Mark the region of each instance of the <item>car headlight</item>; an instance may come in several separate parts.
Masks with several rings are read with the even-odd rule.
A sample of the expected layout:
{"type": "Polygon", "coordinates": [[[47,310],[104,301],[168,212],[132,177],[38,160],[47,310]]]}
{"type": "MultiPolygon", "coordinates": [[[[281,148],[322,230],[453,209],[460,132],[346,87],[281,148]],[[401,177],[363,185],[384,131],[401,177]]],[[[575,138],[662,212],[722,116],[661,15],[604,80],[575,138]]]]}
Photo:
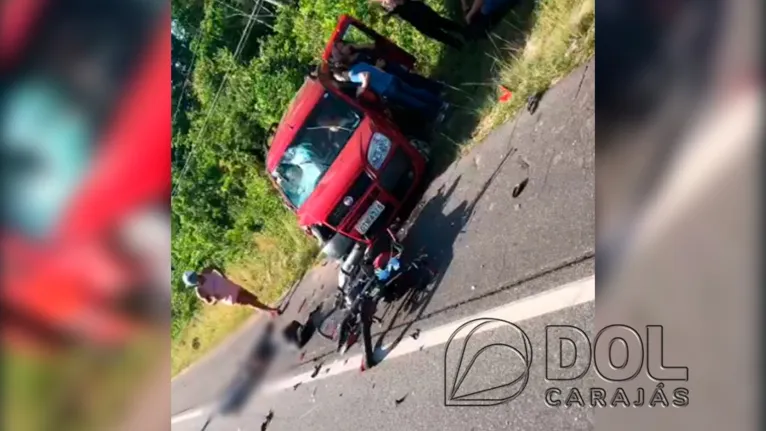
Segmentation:
{"type": "Polygon", "coordinates": [[[375,169],[380,169],[387,156],[391,146],[391,141],[385,136],[378,133],[374,133],[370,141],[367,156],[368,163],[375,169]]]}

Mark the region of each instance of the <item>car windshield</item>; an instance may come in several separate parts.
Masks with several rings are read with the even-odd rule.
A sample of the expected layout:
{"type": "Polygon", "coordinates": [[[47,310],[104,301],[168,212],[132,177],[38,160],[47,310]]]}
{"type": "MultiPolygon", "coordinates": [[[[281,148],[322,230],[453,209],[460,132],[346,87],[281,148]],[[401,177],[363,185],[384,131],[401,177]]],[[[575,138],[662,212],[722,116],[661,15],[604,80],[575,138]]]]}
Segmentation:
{"type": "Polygon", "coordinates": [[[362,114],[340,99],[329,93],[325,93],[289,146],[273,174],[280,188],[294,207],[299,208],[303,205],[342,150],[362,120],[362,114]]]}

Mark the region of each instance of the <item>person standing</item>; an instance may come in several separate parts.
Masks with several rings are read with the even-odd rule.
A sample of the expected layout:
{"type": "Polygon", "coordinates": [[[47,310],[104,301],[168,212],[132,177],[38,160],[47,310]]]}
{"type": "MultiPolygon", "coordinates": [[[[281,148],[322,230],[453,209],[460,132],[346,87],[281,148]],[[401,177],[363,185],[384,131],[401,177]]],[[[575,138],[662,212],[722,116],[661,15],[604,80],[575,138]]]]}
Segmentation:
{"type": "Polygon", "coordinates": [[[424,35],[456,49],[461,49],[464,43],[455,35],[462,35],[463,27],[459,24],[441,16],[422,0],[371,0],[378,3],[390,14],[399,16],[403,20],[408,22],[415,28],[424,35]]]}
{"type": "Polygon", "coordinates": [[[242,305],[268,312],[273,317],[281,314],[281,310],[264,304],[252,293],[225,277],[222,272],[214,268],[210,267],[199,273],[192,271],[186,271],[183,275],[183,281],[186,286],[194,288],[197,295],[203,302],[212,305],[216,304],[220,302],[229,305],[242,305]]]}

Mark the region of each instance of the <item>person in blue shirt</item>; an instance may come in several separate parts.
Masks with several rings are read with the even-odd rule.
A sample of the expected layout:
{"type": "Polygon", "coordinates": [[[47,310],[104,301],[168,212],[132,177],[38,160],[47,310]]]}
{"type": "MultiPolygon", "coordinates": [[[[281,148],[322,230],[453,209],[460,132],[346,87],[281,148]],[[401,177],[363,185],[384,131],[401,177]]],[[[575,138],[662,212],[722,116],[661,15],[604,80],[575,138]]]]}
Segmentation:
{"type": "Polygon", "coordinates": [[[333,45],[332,56],[332,60],[335,65],[346,69],[357,63],[363,62],[377,67],[386,72],[395,76],[411,86],[424,89],[435,94],[440,94],[445,91],[445,84],[425,77],[407,68],[401,64],[391,61],[387,61],[379,55],[374,45],[356,45],[338,41],[333,45]]]}
{"type": "Polygon", "coordinates": [[[407,108],[419,111],[431,118],[436,118],[446,105],[439,96],[423,89],[412,87],[395,76],[367,63],[360,62],[355,64],[346,72],[335,76],[361,85],[356,92],[358,96],[368,89],[391,102],[402,105],[407,108]]]}

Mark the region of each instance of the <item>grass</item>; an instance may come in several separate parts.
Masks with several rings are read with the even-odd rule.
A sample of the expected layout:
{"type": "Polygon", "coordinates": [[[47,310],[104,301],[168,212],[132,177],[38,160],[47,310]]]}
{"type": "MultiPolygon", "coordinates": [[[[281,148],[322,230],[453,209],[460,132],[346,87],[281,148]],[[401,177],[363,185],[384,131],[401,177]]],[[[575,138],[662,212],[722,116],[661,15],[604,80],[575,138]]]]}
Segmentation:
{"type": "MultiPolygon", "coordinates": [[[[468,46],[459,53],[445,53],[432,70],[434,76],[448,83],[453,88],[449,98],[454,108],[451,116],[441,129],[434,143],[438,147],[437,171],[442,170],[458,157],[466,153],[485,138],[497,126],[509,120],[525,106],[528,97],[546,89],[591,58],[595,52],[595,0],[521,0],[490,33],[487,38],[468,46]],[[504,104],[498,101],[500,84],[510,90],[514,96],[504,104]]],[[[459,1],[448,11],[454,20],[460,20],[459,1]]]]}
{"type": "Polygon", "coordinates": [[[108,352],[73,346],[59,350],[42,352],[36,351],[6,350],[3,355],[3,409],[6,413],[3,418],[3,429],[30,431],[54,429],[64,431],[104,429],[104,425],[113,421],[126,407],[144,372],[157,356],[161,340],[136,339],[119,352],[108,352]]]}
{"type": "MultiPolygon", "coordinates": [[[[253,244],[257,253],[228,265],[223,269],[228,277],[255,294],[265,303],[275,303],[316,261],[317,249],[312,240],[301,233],[297,235],[278,236],[274,235],[254,235],[253,244]]],[[[196,313],[194,318],[171,344],[171,370],[173,377],[207,353],[251,317],[255,313],[250,309],[245,307],[221,305],[209,306],[205,305],[196,313]]],[[[286,229],[288,233],[296,229],[286,229]]],[[[284,222],[294,223],[293,219],[284,222]]]]}
{"type": "Polygon", "coordinates": [[[481,120],[475,129],[471,144],[479,142],[487,136],[492,129],[514,117],[526,103],[529,96],[545,91],[562,78],[593,57],[595,53],[595,0],[543,0],[539,4],[535,14],[534,24],[524,46],[519,49],[512,47],[506,47],[510,55],[499,64],[499,73],[494,84],[502,85],[512,92],[512,99],[505,103],[487,103],[481,114],[481,120]]]}

